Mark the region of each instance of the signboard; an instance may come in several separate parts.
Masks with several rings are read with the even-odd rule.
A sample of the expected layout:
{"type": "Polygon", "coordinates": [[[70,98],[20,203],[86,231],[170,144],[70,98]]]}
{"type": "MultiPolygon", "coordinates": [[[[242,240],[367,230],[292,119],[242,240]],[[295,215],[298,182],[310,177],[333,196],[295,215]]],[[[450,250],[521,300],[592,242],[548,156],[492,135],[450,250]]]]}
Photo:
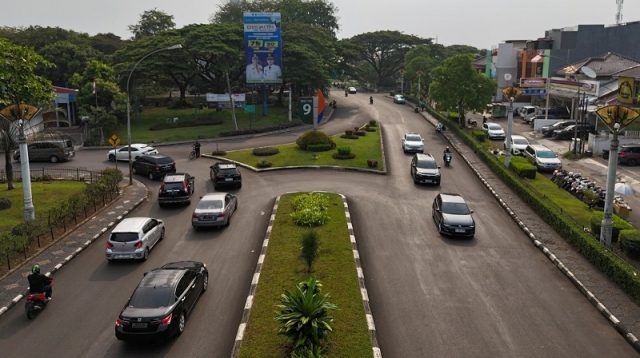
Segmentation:
{"type": "Polygon", "coordinates": [[[256,111],[256,105],[254,104],[248,105],[248,104],[244,106],[244,109],[245,113],[255,113],[256,111]]]}
{"type": "MultiPolygon", "coordinates": [[[[206,101],[209,102],[230,102],[230,98],[228,93],[221,94],[213,93],[206,93],[206,101]]],[[[233,94],[233,98],[234,102],[238,103],[239,102],[244,102],[246,101],[246,97],[244,93],[241,93],[237,94],[233,94]]]]}
{"type": "Polygon", "coordinates": [[[300,118],[304,124],[313,124],[314,122],[313,97],[299,97],[299,108],[300,118]]]}
{"type": "Polygon", "coordinates": [[[546,89],[542,88],[524,88],[523,87],[522,92],[524,95],[545,95],[546,93],[546,89]]]}
{"type": "Polygon", "coordinates": [[[561,93],[563,92],[572,95],[577,94],[579,90],[581,93],[585,93],[591,96],[598,96],[599,88],[599,81],[578,81],[556,78],[551,78],[549,88],[551,92],[557,92],[561,93]]]}
{"type": "Polygon", "coordinates": [[[116,133],[112,133],[108,140],[109,144],[113,147],[115,148],[122,142],[116,133]]]}
{"type": "Polygon", "coordinates": [[[278,84],[282,83],[282,49],[281,26],[281,17],[280,13],[274,12],[246,12],[243,14],[246,67],[245,75],[247,84],[278,84]]]}
{"type": "Polygon", "coordinates": [[[623,129],[637,119],[640,115],[638,112],[628,107],[620,105],[610,105],[598,109],[596,113],[601,120],[612,130],[615,123],[620,123],[620,129],[623,129]]]}
{"type": "Polygon", "coordinates": [[[546,86],[546,78],[521,78],[520,81],[520,87],[523,88],[545,88],[546,86]]]}
{"type": "Polygon", "coordinates": [[[623,103],[632,104],[635,96],[635,79],[631,77],[618,77],[618,96],[617,98],[618,102],[623,103]]]}

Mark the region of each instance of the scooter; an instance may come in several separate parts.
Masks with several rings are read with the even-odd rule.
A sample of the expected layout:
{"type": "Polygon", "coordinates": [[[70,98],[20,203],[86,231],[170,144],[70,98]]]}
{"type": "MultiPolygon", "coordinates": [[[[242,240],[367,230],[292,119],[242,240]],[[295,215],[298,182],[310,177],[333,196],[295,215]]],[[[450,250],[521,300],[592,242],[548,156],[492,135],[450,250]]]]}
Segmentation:
{"type": "Polygon", "coordinates": [[[446,167],[449,167],[451,163],[452,157],[451,153],[445,153],[443,156],[443,160],[445,164],[446,167]]]}
{"type": "MultiPolygon", "coordinates": [[[[26,315],[29,320],[33,319],[37,314],[45,308],[49,300],[46,298],[46,294],[43,292],[39,293],[30,293],[26,296],[25,303],[25,311],[26,315]]],[[[53,283],[51,280],[51,286],[53,283]]]]}
{"type": "Polygon", "coordinates": [[[444,131],[445,131],[446,128],[445,127],[442,123],[438,123],[436,126],[435,131],[436,129],[436,133],[440,133],[444,131]]]}

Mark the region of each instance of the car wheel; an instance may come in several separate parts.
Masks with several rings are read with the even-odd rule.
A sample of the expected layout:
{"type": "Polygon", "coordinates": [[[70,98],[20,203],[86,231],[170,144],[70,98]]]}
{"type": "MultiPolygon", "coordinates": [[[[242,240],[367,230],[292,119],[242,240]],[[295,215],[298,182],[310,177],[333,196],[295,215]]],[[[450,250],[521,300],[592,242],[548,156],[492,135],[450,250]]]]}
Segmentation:
{"type": "Polygon", "coordinates": [[[148,174],[148,178],[151,180],[155,179],[154,178],[154,176],[152,172],[149,172],[148,174]]]}
{"type": "Polygon", "coordinates": [[[242,183],[240,182],[237,187],[239,190],[242,186],[242,183]]]}
{"type": "Polygon", "coordinates": [[[202,292],[205,292],[208,288],[208,275],[209,274],[205,273],[203,279],[203,287],[202,292]]]}
{"type": "Polygon", "coordinates": [[[230,224],[231,215],[230,214],[226,221],[224,225],[226,227],[228,227],[230,224]]]}
{"type": "Polygon", "coordinates": [[[193,230],[196,231],[198,230],[198,227],[196,225],[192,225],[193,230]]]}
{"type": "Polygon", "coordinates": [[[165,235],[165,228],[163,228],[161,234],[160,239],[159,237],[159,241],[164,239],[165,235]]]}
{"type": "Polygon", "coordinates": [[[158,203],[159,207],[162,207],[160,208],[164,207],[164,204],[160,202],[158,203]]]}
{"type": "Polygon", "coordinates": [[[630,159],[627,161],[627,165],[631,166],[635,166],[637,163],[638,162],[634,159],[630,159]]]}
{"type": "Polygon", "coordinates": [[[115,162],[116,160],[116,159],[115,155],[111,154],[108,156],[108,160],[112,162],[115,162]]]}
{"type": "Polygon", "coordinates": [[[149,248],[145,249],[143,256],[142,261],[146,261],[148,259],[149,253],[149,249],[147,249],[149,248]]]}
{"type": "Polygon", "coordinates": [[[134,174],[138,174],[138,169],[134,166],[132,166],[132,173],[134,174]]]}
{"type": "Polygon", "coordinates": [[[439,234],[443,235],[442,234],[442,225],[440,222],[438,225],[438,230],[439,234]]]}
{"type": "Polygon", "coordinates": [[[177,336],[181,335],[184,332],[185,324],[186,321],[184,312],[181,312],[178,318],[178,325],[176,333],[177,336]]]}
{"type": "Polygon", "coordinates": [[[54,155],[50,157],[50,162],[53,163],[57,163],[59,160],[60,159],[56,156],[54,155]]]}

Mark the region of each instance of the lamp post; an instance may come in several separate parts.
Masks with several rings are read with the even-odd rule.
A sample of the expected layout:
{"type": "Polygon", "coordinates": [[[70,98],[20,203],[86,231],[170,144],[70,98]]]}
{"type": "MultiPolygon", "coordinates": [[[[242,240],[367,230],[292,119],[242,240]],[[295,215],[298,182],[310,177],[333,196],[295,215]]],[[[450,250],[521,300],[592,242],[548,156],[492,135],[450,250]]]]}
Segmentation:
{"type": "Polygon", "coordinates": [[[23,213],[24,220],[28,222],[35,220],[35,211],[32,198],[31,183],[28,150],[24,129],[24,119],[19,119],[19,134],[18,136],[21,166],[21,171],[23,191],[24,208],[23,213]]]}
{"type": "MultiPolygon", "coordinates": [[[[138,64],[148,57],[158,52],[167,50],[182,49],[182,44],[177,44],[165,48],[157,49],[153,51],[148,53],[141,58],[136,62],[131,70],[127,79],[126,87],[127,97],[127,133],[128,155],[129,177],[129,185],[132,185],[132,169],[131,146],[131,138],[130,101],[130,93],[129,88],[130,82],[132,75],[136,68],[138,64]]],[[[116,163],[118,158],[116,153],[116,163]]]]}
{"type": "Polygon", "coordinates": [[[612,210],[614,194],[615,175],[617,167],[618,153],[618,148],[619,144],[618,135],[620,128],[620,123],[615,123],[613,127],[613,137],[610,144],[610,148],[608,160],[608,169],[606,187],[604,214],[603,219],[601,223],[600,242],[607,247],[611,247],[612,237],[612,210]]]}
{"type": "MultiPolygon", "coordinates": [[[[503,94],[508,98],[509,102],[509,108],[507,118],[508,118],[507,127],[506,139],[505,140],[506,145],[506,149],[504,161],[504,167],[509,168],[511,160],[511,138],[512,134],[513,112],[513,103],[516,97],[520,96],[523,92],[518,88],[512,87],[508,87],[503,89],[503,94]]],[[[506,74],[504,78],[508,81],[511,77],[506,74]]]]}

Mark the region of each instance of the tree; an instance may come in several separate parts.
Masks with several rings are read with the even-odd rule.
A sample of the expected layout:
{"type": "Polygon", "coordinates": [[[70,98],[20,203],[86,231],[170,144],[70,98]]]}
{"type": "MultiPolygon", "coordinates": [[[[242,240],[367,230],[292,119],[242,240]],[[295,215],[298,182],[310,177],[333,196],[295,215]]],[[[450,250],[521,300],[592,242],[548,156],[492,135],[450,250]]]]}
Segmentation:
{"type": "Polygon", "coordinates": [[[438,108],[446,110],[458,110],[460,125],[464,127],[464,114],[467,109],[482,111],[491,98],[497,88],[496,82],[477,72],[473,67],[471,63],[473,58],[471,54],[459,54],[445,60],[441,65],[434,69],[432,76],[432,81],[429,90],[430,98],[437,102],[438,108]]]}
{"type": "Polygon", "coordinates": [[[39,52],[47,61],[56,66],[48,66],[38,69],[38,73],[52,81],[53,84],[57,86],[68,87],[71,76],[77,72],[82,72],[89,61],[99,58],[99,53],[88,44],[75,44],[69,41],[59,41],[42,47],[39,52]]]}
{"type": "Polygon", "coordinates": [[[0,35],[6,38],[10,41],[16,44],[33,48],[34,50],[38,52],[45,46],[61,41],[68,41],[77,45],[85,45],[89,43],[89,38],[88,34],[77,32],[56,27],[30,26],[26,28],[19,28],[11,30],[3,31],[0,35]]]}
{"type": "Polygon", "coordinates": [[[37,106],[49,104],[53,98],[53,94],[51,82],[35,73],[37,66],[45,66],[49,63],[42,57],[29,48],[17,45],[0,38],[0,109],[9,107],[11,115],[0,115],[0,133],[3,137],[2,143],[5,155],[5,168],[7,175],[8,190],[14,189],[13,180],[13,168],[11,162],[11,148],[15,143],[16,138],[12,136],[10,128],[14,126],[13,121],[29,119],[22,110],[26,104],[37,106]]]}
{"type": "Polygon", "coordinates": [[[106,55],[111,55],[116,51],[121,48],[124,42],[120,37],[112,33],[99,33],[90,38],[90,43],[93,48],[102,53],[106,55]]]}
{"type": "Polygon", "coordinates": [[[174,17],[156,8],[145,11],[141,14],[139,22],[137,24],[128,26],[128,28],[133,34],[135,39],[139,39],[146,36],[152,36],[171,29],[175,28],[174,17]]]}
{"type": "Polygon", "coordinates": [[[426,45],[419,45],[408,51],[405,57],[405,76],[412,81],[416,92],[419,100],[422,98],[428,88],[431,78],[430,74],[434,66],[436,60],[432,56],[430,47],[426,45]],[[418,82],[420,85],[420,93],[418,93],[418,82]]]}

